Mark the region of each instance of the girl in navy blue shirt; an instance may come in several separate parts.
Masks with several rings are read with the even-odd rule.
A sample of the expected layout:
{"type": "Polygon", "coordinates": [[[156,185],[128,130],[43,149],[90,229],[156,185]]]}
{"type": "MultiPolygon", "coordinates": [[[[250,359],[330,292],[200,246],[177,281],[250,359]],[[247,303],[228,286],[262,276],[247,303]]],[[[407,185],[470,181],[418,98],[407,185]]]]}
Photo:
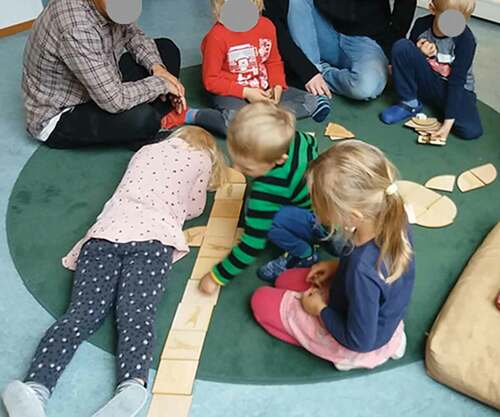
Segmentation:
{"type": "Polygon", "coordinates": [[[261,287],[252,296],[252,307],[256,320],[272,335],[284,341],[303,347],[312,353],[334,363],[338,369],[373,368],[392,358],[399,359],[404,355],[406,344],[403,321],[411,296],[415,279],[415,263],[409,226],[403,200],[398,191],[396,169],[379,149],[359,141],[348,141],[331,148],[311,164],[308,177],[314,210],[319,222],[329,227],[331,234],[341,232],[349,243],[337,261],[320,262],[309,269],[289,269],[276,280],[275,287],[261,287]]]}

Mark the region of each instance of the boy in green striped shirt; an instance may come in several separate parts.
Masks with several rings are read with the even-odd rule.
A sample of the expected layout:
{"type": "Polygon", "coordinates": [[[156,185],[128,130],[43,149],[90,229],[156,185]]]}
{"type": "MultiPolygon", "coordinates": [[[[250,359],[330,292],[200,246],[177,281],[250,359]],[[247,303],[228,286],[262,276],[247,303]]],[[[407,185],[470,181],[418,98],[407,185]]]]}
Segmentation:
{"type": "Polygon", "coordinates": [[[287,111],[270,102],[261,102],[248,105],[238,112],[228,129],[228,149],[232,159],[234,168],[247,176],[254,178],[246,210],[244,233],[239,244],[233,248],[229,255],[212,269],[200,282],[200,290],[211,294],[217,287],[226,285],[254,261],[259,252],[265,248],[274,216],[283,206],[293,206],[310,209],[311,203],[305,176],[309,163],[318,156],[318,148],[314,136],[295,131],[295,117],[287,111]]]}

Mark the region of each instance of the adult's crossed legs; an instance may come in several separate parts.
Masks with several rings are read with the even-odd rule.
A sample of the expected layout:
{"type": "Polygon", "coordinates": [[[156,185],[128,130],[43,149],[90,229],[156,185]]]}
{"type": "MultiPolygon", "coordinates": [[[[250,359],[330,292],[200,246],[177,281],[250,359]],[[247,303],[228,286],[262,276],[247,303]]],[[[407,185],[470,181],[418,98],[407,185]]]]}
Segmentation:
{"type": "MultiPolygon", "coordinates": [[[[154,102],[142,104],[122,113],[112,114],[105,111],[92,101],[75,107],[72,111],[64,113],[46,143],[50,148],[75,148],[94,145],[105,145],[112,146],[150,143],[154,141],[160,127],[161,118],[172,109],[170,103],[158,99],[154,102]]],[[[156,39],[156,43],[164,65],[172,74],[178,77],[180,70],[180,51],[172,41],[167,39],[156,39]]],[[[120,68],[124,82],[137,81],[150,75],[146,69],[136,63],[128,52],[121,57],[120,68]]]]}
{"type": "Polygon", "coordinates": [[[382,93],[387,83],[388,77],[387,69],[388,61],[382,49],[373,39],[363,36],[348,36],[338,33],[329,21],[316,9],[313,0],[290,0],[288,16],[288,25],[291,36],[311,62],[316,65],[334,93],[358,100],[366,100],[375,98],[382,93]],[[304,30],[305,26],[309,30],[304,30]]]}

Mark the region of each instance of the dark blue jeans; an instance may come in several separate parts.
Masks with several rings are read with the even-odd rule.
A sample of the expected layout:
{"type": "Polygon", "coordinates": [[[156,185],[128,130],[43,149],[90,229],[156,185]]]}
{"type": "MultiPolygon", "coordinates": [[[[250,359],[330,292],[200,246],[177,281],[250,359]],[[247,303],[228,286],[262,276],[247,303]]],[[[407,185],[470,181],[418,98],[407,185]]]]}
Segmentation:
{"type": "Polygon", "coordinates": [[[275,216],[271,228],[268,234],[268,239],[281,249],[293,256],[301,258],[311,252],[313,245],[320,244],[324,245],[327,251],[335,256],[339,256],[345,244],[345,240],[335,234],[332,238],[325,240],[328,235],[328,233],[322,225],[318,223],[315,214],[309,210],[300,208],[293,206],[284,206],[275,216]]]}
{"type": "MultiPolygon", "coordinates": [[[[445,112],[448,90],[448,83],[432,70],[425,57],[415,44],[406,38],[395,43],[392,54],[393,76],[394,84],[401,101],[409,101],[417,98],[422,102],[433,107],[441,113],[445,112]]],[[[463,101],[460,107],[461,111],[456,117],[452,132],[462,139],[475,139],[484,134],[477,106],[477,99],[474,92],[464,90],[463,101]]]]}

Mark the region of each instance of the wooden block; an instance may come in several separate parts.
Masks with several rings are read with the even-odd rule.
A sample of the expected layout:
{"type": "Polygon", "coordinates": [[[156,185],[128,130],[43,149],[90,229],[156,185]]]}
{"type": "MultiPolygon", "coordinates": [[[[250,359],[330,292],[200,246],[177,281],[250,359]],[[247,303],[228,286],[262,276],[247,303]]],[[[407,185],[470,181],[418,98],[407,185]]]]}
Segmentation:
{"type": "Polygon", "coordinates": [[[470,171],[467,171],[460,175],[457,181],[457,185],[461,192],[466,192],[474,190],[480,188],[484,187],[485,184],[470,171]]]}
{"type": "Polygon", "coordinates": [[[244,175],[240,172],[232,168],[228,168],[227,174],[229,183],[238,184],[246,184],[246,179],[244,175]]]}
{"type": "Polygon", "coordinates": [[[200,250],[200,254],[197,258],[192,271],[191,280],[201,280],[206,273],[210,272],[214,265],[221,261],[221,257],[201,257],[201,251],[205,247],[205,243],[200,250]]]}
{"type": "Polygon", "coordinates": [[[235,218],[239,219],[241,210],[243,204],[243,200],[233,200],[219,199],[214,202],[211,212],[210,217],[235,218]]]}
{"type": "Polygon", "coordinates": [[[182,360],[161,360],[159,368],[156,376],[154,385],[152,390],[153,394],[166,394],[187,395],[191,395],[194,382],[198,366],[198,361],[182,360]]]}
{"type": "MultiPolygon", "coordinates": [[[[210,236],[205,239],[204,243],[201,248],[199,253],[199,257],[214,258],[220,261],[228,255],[231,250],[233,246],[234,238],[232,237],[216,237],[210,236]]],[[[205,271],[205,273],[210,271],[211,267],[209,270],[205,271]]],[[[198,271],[196,271],[197,275],[198,277],[198,271]]],[[[203,274],[199,279],[205,275],[203,274]]],[[[216,264],[214,263],[212,266],[216,264]]]]}
{"type": "Polygon", "coordinates": [[[199,281],[188,280],[185,291],[183,296],[182,303],[197,304],[202,304],[216,306],[217,302],[220,291],[220,286],[212,295],[208,295],[200,291],[198,287],[199,281]]]}
{"type": "Polygon", "coordinates": [[[434,118],[421,118],[413,117],[411,120],[412,122],[418,126],[426,127],[434,125],[437,123],[439,123],[438,119],[434,118]]]}
{"type": "Polygon", "coordinates": [[[167,338],[161,357],[161,359],[186,360],[191,360],[198,361],[200,358],[206,334],[206,332],[202,331],[175,330],[171,330],[167,338]]]}
{"type": "Polygon", "coordinates": [[[212,237],[233,238],[238,224],[239,219],[235,218],[225,218],[211,217],[208,222],[206,237],[212,237]]]}
{"type": "Polygon", "coordinates": [[[154,394],[149,408],[148,417],[188,417],[192,403],[192,395],[174,395],[154,394]]]}
{"type": "Polygon", "coordinates": [[[497,176],[497,171],[494,165],[490,163],[471,169],[470,171],[479,179],[483,182],[484,185],[488,185],[495,181],[495,180],[497,176]]]}
{"type": "Polygon", "coordinates": [[[194,227],[186,230],[184,230],[184,235],[186,239],[188,246],[193,247],[200,247],[202,244],[206,231],[206,226],[202,226],[198,227],[194,227]]]}
{"type": "Polygon", "coordinates": [[[174,330],[190,330],[207,331],[208,329],[213,310],[213,306],[205,304],[181,303],[178,306],[171,328],[174,330]]]}
{"type": "Polygon", "coordinates": [[[329,123],[326,128],[325,132],[325,136],[329,136],[332,140],[339,139],[346,139],[355,138],[355,135],[350,131],[344,127],[338,124],[333,123],[329,123]]]}
{"type": "Polygon", "coordinates": [[[451,192],[453,191],[456,179],[456,176],[452,175],[440,175],[442,176],[437,176],[430,179],[426,182],[425,187],[436,190],[451,192]]]}
{"type": "Polygon", "coordinates": [[[243,200],[244,198],[246,188],[246,184],[235,184],[229,183],[219,188],[216,193],[215,198],[216,200],[223,199],[243,200]]]}

